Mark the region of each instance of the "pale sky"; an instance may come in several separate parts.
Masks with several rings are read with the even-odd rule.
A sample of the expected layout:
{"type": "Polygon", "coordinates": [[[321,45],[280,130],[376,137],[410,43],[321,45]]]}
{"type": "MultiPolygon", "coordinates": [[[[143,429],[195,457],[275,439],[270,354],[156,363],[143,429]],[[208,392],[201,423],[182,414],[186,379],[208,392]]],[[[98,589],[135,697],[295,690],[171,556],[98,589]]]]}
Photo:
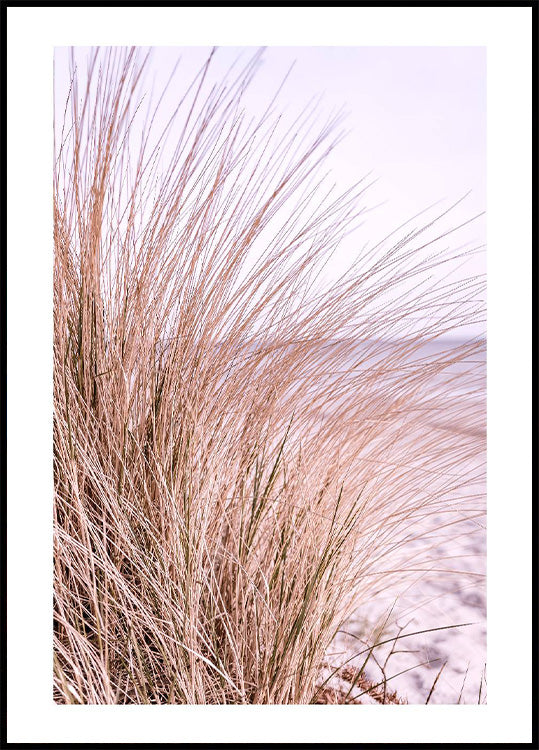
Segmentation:
{"type": "MultiPolygon", "coordinates": [[[[329,112],[344,108],[347,114],[344,126],[350,132],[328,159],[332,179],[342,191],[367,173],[377,182],[367,192],[363,203],[373,210],[366,214],[364,225],[348,239],[335,256],[327,273],[336,277],[344,271],[348,259],[366,245],[374,245],[392,230],[435,202],[441,201],[439,211],[472,191],[441,225],[445,228],[458,225],[486,209],[486,50],[482,47],[267,47],[255,78],[245,96],[244,107],[255,117],[262,114],[290,68],[294,66],[279,95],[277,108],[292,119],[311,98],[322,94],[319,117],[322,125],[329,112]]],[[[210,52],[210,47],[155,47],[144,84],[157,91],[165,84],[179,56],[181,61],[168,103],[161,116],[163,123],[175,99],[196,74],[210,52]]],[[[238,57],[246,62],[257,49],[252,47],[222,47],[215,54],[208,78],[210,83],[221,80],[238,57]]],[[[484,215],[447,239],[447,246],[477,247],[486,243],[486,223],[484,215]]],[[[68,87],[67,47],[55,50],[56,99],[59,109],[68,87]]],[[[454,274],[463,276],[486,273],[486,251],[481,250],[454,274]]],[[[89,49],[78,47],[77,59],[83,62],[89,49]]],[[[472,332],[479,333],[485,327],[479,326],[472,332]]]]}

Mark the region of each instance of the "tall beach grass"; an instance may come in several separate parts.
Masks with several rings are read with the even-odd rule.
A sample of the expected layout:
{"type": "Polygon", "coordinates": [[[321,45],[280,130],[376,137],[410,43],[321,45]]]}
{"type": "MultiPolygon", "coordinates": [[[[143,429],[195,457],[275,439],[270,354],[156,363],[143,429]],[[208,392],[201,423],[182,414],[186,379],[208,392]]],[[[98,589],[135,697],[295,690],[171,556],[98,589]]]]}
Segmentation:
{"type": "Polygon", "coordinates": [[[157,105],[144,99],[146,59],[135,49],[113,48],[93,51],[86,70],[74,68],[64,110],[55,114],[54,209],[54,698],[59,703],[311,703],[318,698],[326,652],[346,618],[377,592],[403,585],[428,562],[412,547],[420,520],[439,514],[449,526],[483,513],[482,498],[465,493],[483,448],[481,406],[471,397],[479,388],[475,362],[485,354],[483,340],[424,349],[483,317],[482,279],[451,282],[445,278],[457,254],[433,213],[426,226],[402,228],[351,258],[349,271],[335,281],[325,282],[324,269],[343,239],[362,220],[365,180],[337,196],[324,176],[342,132],[339,114],[317,129],[309,106],[284,129],[274,100],[260,119],[253,123],[241,109],[245,90],[255,83],[259,52],[212,87],[212,53],[194,81],[182,81],[181,64],[170,85],[181,89],[173,117],[158,131],[157,105]],[[465,432],[432,433],[428,419],[441,412],[467,424],[465,432]]]}

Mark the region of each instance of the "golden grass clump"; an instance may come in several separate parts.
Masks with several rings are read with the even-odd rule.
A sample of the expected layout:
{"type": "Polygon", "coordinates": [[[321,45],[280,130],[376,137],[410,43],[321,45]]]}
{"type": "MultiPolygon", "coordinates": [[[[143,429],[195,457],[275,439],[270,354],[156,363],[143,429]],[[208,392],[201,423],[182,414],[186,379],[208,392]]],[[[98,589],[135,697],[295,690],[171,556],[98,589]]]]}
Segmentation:
{"type": "Polygon", "coordinates": [[[478,389],[473,361],[483,352],[482,340],[426,352],[424,345],[482,316],[480,278],[454,284],[440,279],[451,257],[427,225],[357,254],[345,276],[324,284],[323,265],[359,220],[363,180],[340,196],[327,187],[322,171],[340,136],[338,115],[312,136],[313,109],[307,108],[284,132],[273,101],[257,123],[247,119],[241,100],[258,64],[259,53],[220,85],[208,86],[213,52],[194,81],[185,86],[176,111],[161,131],[157,129],[159,104],[146,106],[142,95],[147,62],[136,49],[113,48],[93,51],[86,72],[74,68],[65,111],[56,115],[54,187],[54,561],[54,695],[59,703],[316,703],[323,659],[342,621],[369,596],[406,580],[425,563],[411,548],[417,522],[435,513],[470,518],[482,512],[480,498],[465,496],[474,460],[482,449],[482,409],[467,397],[478,389]],[[433,433],[428,420],[441,409],[469,426],[466,432],[433,433]],[[448,397],[453,380],[458,380],[460,396],[448,397]]]}

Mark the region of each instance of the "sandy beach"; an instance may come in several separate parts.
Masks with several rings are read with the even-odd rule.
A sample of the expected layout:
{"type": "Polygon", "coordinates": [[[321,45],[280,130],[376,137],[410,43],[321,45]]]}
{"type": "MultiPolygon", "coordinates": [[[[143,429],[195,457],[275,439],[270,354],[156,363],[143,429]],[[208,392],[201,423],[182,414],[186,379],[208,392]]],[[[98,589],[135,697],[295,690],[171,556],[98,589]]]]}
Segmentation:
{"type": "MultiPolygon", "coordinates": [[[[333,667],[345,661],[360,668],[367,655],[350,658],[375,643],[401,637],[374,648],[365,669],[366,676],[374,685],[386,681],[386,691],[395,691],[400,701],[418,704],[469,704],[486,703],[486,673],[487,614],[486,595],[486,456],[486,452],[461,467],[462,475],[471,477],[448,501],[448,512],[428,517],[417,525],[422,537],[411,542],[420,559],[429,561],[404,590],[381,592],[359,607],[335,639],[328,661],[333,667]],[[465,498],[477,499],[477,516],[472,519],[459,512],[459,504],[465,498]]],[[[447,430],[461,434],[464,442],[471,430],[478,430],[477,422],[468,424],[465,410],[456,421],[450,414],[425,417],[430,429],[443,435],[447,430]]],[[[485,406],[484,392],[483,387],[470,397],[470,414],[485,406]]],[[[381,702],[365,693],[358,699],[363,703],[381,702]]],[[[335,686],[345,687],[348,692],[350,686],[334,680],[335,686]]],[[[486,439],[486,425],[480,435],[486,439]]]]}

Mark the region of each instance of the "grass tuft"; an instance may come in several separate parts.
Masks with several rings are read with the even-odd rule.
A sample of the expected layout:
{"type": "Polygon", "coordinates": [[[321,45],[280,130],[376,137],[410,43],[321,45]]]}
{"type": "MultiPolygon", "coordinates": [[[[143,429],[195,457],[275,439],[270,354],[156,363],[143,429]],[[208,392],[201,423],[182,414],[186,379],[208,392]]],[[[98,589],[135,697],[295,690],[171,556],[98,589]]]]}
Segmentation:
{"type": "MultiPolygon", "coordinates": [[[[54,217],[54,560],[54,696],[59,703],[308,703],[318,700],[325,654],[348,615],[375,594],[402,584],[429,562],[414,550],[423,519],[439,515],[447,526],[482,514],[481,498],[466,496],[465,487],[484,470],[468,468],[483,450],[483,412],[473,399],[479,383],[475,362],[485,354],[481,339],[446,346],[443,336],[482,318],[482,280],[440,281],[452,256],[443,246],[447,232],[421,228],[360,253],[340,279],[325,285],[321,275],[332,254],[361,218],[364,182],[337,196],[320,176],[341,135],[338,117],[313,136],[311,109],[277,139],[278,118],[269,111],[255,123],[242,112],[242,97],[254,74],[259,54],[221,84],[208,87],[213,52],[194,81],[184,86],[175,115],[160,132],[154,104],[144,109],[143,75],[148,63],[135,49],[108,48],[92,52],[86,72],[73,67],[66,107],[55,122],[54,217]],[[430,423],[440,412],[468,425],[467,431],[437,433],[430,423]]],[[[351,685],[392,700],[354,674],[351,685]]]]}

